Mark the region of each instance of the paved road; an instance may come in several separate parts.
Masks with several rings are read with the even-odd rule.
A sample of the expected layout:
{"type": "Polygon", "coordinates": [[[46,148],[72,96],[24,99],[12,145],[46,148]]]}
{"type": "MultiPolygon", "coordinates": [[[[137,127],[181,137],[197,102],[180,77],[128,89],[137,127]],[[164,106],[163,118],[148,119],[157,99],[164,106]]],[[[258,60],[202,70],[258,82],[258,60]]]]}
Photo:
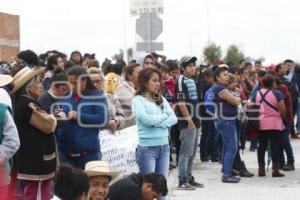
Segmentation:
{"type": "Polygon", "coordinates": [[[178,168],[171,171],[168,181],[170,189],[169,194],[169,200],[270,200],[293,200],[300,199],[300,141],[292,140],[296,162],[295,163],[296,170],[291,172],[284,172],[286,176],[282,178],[271,178],[271,166],[266,177],[257,177],[257,161],[256,152],[250,152],[248,149],[244,151],[242,156],[250,172],[256,173],[254,178],[243,178],[239,184],[225,184],[221,182],[221,164],[208,162],[204,163],[200,162],[199,153],[197,156],[194,165],[194,175],[197,181],[205,184],[204,188],[193,191],[180,191],[176,189],[178,182],[177,178],[178,174],[178,168]]]}

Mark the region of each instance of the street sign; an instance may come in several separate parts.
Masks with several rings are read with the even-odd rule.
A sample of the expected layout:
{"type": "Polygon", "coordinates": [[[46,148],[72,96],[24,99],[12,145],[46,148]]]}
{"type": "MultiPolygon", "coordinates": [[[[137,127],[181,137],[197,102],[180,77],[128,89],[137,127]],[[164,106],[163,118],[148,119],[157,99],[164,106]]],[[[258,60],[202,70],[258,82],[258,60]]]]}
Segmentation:
{"type": "Polygon", "coordinates": [[[151,52],[156,51],[162,51],[163,49],[163,43],[161,42],[138,42],[137,45],[137,51],[143,51],[151,53],[151,52]]]}
{"type": "Polygon", "coordinates": [[[163,29],[162,19],[158,17],[156,13],[145,13],[139,17],[136,21],[136,31],[139,36],[144,40],[147,41],[152,40],[156,40],[158,36],[162,33],[163,29]]]}
{"type": "Polygon", "coordinates": [[[145,13],[150,13],[163,14],[163,0],[131,0],[130,5],[130,15],[134,17],[135,16],[139,16],[145,13]]]}

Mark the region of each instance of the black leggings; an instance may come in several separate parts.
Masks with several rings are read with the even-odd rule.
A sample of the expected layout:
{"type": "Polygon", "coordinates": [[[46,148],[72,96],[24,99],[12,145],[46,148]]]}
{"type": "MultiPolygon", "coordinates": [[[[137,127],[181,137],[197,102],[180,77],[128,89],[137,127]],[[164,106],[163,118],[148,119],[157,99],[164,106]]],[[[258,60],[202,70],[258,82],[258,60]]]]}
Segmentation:
{"type": "Polygon", "coordinates": [[[263,131],[259,131],[259,145],[257,154],[258,156],[258,163],[265,163],[265,151],[267,150],[268,146],[268,141],[270,141],[270,143],[272,159],[273,164],[275,163],[279,163],[279,155],[280,143],[282,131],[276,130],[261,130],[263,131]]]}

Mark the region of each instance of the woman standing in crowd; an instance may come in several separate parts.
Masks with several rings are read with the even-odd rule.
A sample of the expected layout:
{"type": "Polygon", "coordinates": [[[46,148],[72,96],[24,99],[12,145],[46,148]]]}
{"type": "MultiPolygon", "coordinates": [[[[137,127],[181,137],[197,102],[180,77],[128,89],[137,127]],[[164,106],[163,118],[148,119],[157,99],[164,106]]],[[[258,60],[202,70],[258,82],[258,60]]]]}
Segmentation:
{"type": "MultiPolygon", "coordinates": [[[[233,171],[232,173],[240,176],[241,177],[252,177],[255,175],[251,173],[247,170],[247,169],[244,161],[241,160],[240,151],[240,147],[239,143],[241,135],[241,131],[242,121],[241,123],[242,115],[242,108],[239,108],[239,112],[237,122],[237,146],[238,149],[235,157],[233,167],[233,171]]],[[[229,73],[229,80],[228,85],[227,87],[234,97],[241,99],[240,90],[240,88],[238,88],[240,82],[237,78],[236,75],[229,73]]]]}
{"type": "Polygon", "coordinates": [[[115,130],[120,130],[124,128],[125,124],[125,115],[123,110],[122,110],[120,102],[113,95],[105,93],[104,92],[104,78],[102,74],[98,68],[93,67],[89,69],[88,68],[88,73],[92,82],[97,90],[100,92],[104,93],[104,94],[107,98],[107,102],[109,111],[109,120],[106,128],[110,130],[113,134],[115,130]]]}
{"type": "Polygon", "coordinates": [[[71,164],[76,167],[83,169],[87,162],[101,159],[100,144],[98,137],[99,129],[106,127],[109,117],[106,99],[102,93],[97,91],[84,68],[79,66],[74,66],[68,71],[67,78],[72,87],[72,93],[67,95],[64,99],[61,100],[61,108],[68,118],[63,121],[57,131],[57,136],[60,160],[71,164]]]}
{"type": "Polygon", "coordinates": [[[142,68],[139,64],[133,63],[125,67],[124,71],[125,81],[120,84],[116,89],[114,93],[114,97],[120,101],[121,107],[125,114],[125,124],[124,128],[126,128],[135,125],[135,121],[132,115],[131,104],[132,106],[132,100],[135,94],[135,88],[137,88],[138,84],[138,76],[142,68]]]}
{"type": "Polygon", "coordinates": [[[19,150],[16,155],[17,178],[23,181],[24,185],[22,189],[23,200],[30,200],[34,199],[49,200],[51,193],[51,179],[54,177],[57,165],[57,156],[54,132],[56,125],[56,120],[53,115],[50,115],[43,111],[36,99],[41,95],[42,89],[42,85],[39,76],[45,69],[32,69],[25,67],[18,72],[14,77],[14,82],[13,80],[14,88],[10,93],[15,95],[14,104],[14,111],[15,121],[18,129],[21,145],[19,150]]]}
{"type": "Polygon", "coordinates": [[[261,177],[266,176],[265,169],[265,151],[267,150],[268,142],[270,140],[273,168],[272,177],[282,177],[285,175],[280,173],[279,168],[279,156],[280,142],[283,129],[284,131],[284,126],[282,118],[284,118],[286,111],[282,93],[279,91],[273,89],[275,79],[273,75],[268,74],[264,76],[262,83],[263,83],[262,87],[251,99],[252,102],[260,103],[261,104],[259,112],[259,137],[258,158],[258,162],[259,168],[258,175],[261,177]]]}
{"type": "Polygon", "coordinates": [[[136,159],[140,169],[143,174],[147,174],[152,172],[156,172],[162,174],[167,178],[169,166],[169,153],[170,155],[168,137],[169,133],[168,128],[176,123],[177,119],[167,100],[160,94],[160,89],[162,78],[161,72],[153,68],[146,68],[139,73],[138,80],[139,86],[136,95],[133,99],[132,104],[133,113],[138,127],[138,134],[139,138],[138,145],[136,152],[136,159]]]}
{"type": "Polygon", "coordinates": [[[237,127],[236,123],[237,117],[237,108],[241,103],[240,99],[233,96],[227,88],[228,83],[229,79],[228,66],[226,65],[220,65],[215,71],[215,79],[216,83],[213,87],[213,93],[215,96],[215,102],[217,105],[217,113],[216,128],[220,133],[222,137],[223,144],[222,149],[222,154],[221,159],[223,167],[222,170],[223,173],[222,182],[227,183],[238,183],[241,179],[232,175],[232,172],[234,159],[237,152],[238,145],[237,142],[237,131],[236,127],[237,127]]]}

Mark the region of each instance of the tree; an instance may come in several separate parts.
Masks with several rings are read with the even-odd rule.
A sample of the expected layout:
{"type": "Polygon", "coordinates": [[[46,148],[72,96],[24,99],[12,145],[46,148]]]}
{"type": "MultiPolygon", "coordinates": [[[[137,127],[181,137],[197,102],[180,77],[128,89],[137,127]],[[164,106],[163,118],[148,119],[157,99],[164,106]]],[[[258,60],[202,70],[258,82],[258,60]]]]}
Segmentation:
{"type": "Polygon", "coordinates": [[[114,61],[121,59],[123,60],[124,58],[124,53],[122,49],[119,49],[119,52],[116,54],[112,56],[112,60],[116,60],[114,61]]]}
{"type": "Polygon", "coordinates": [[[215,43],[209,43],[206,47],[205,46],[203,50],[203,54],[205,57],[205,61],[206,61],[208,65],[216,65],[222,56],[222,54],[221,47],[216,45],[215,43]]]}
{"type": "Polygon", "coordinates": [[[230,66],[240,67],[239,66],[239,64],[241,60],[245,59],[245,58],[244,54],[240,51],[236,45],[230,45],[227,50],[227,53],[224,59],[225,63],[229,65],[230,66]]]}

